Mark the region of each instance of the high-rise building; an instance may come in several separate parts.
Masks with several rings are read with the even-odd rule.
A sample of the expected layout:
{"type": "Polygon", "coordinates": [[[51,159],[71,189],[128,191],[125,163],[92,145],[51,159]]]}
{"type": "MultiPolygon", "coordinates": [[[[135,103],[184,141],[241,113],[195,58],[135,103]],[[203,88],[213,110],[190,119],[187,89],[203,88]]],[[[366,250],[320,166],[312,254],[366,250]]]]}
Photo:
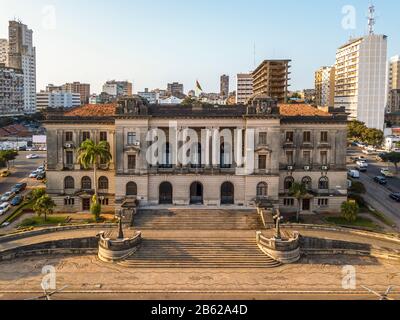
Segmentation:
{"type": "Polygon", "coordinates": [[[230,81],[230,80],[229,76],[224,74],[220,78],[220,95],[222,99],[227,99],[229,95],[230,81]]]}
{"type": "Polygon", "coordinates": [[[132,88],[132,83],[131,83],[127,81],[117,81],[113,80],[111,81],[107,81],[103,86],[103,92],[107,93],[107,94],[115,97],[132,96],[133,89],[132,88]]]}
{"type": "Polygon", "coordinates": [[[79,93],[75,93],[63,91],[42,91],[37,94],[37,110],[45,110],[48,108],[69,108],[76,107],[81,105],[81,96],[79,93]]]}
{"type": "Polygon", "coordinates": [[[22,115],[24,112],[24,80],[23,73],[21,69],[16,69],[8,67],[4,64],[0,64],[0,117],[5,116],[11,116],[22,115]]]}
{"type": "Polygon", "coordinates": [[[5,64],[7,67],[8,63],[8,40],[6,39],[0,39],[0,64],[5,64]]]}
{"type": "Polygon", "coordinates": [[[20,22],[14,21],[9,21],[9,42],[8,65],[10,68],[22,69],[24,77],[24,113],[32,113],[36,112],[36,50],[33,44],[33,31],[31,30],[25,25],[20,22]]]}
{"type": "Polygon", "coordinates": [[[265,60],[252,72],[253,78],[253,87],[254,95],[266,95],[277,100],[279,102],[287,102],[288,98],[289,79],[290,72],[289,72],[291,60],[265,60]]]}
{"type": "Polygon", "coordinates": [[[400,56],[398,55],[393,57],[392,57],[389,62],[389,91],[393,89],[400,89],[400,56]]]}
{"type": "Polygon", "coordinates": [[[351,40],[351,41],[338,49],[336,57],[335,86],[335,108],[344,107],[350,115],[350,119],[355,119],[364,122],[369,128],[383,129],[387,95],[386,94],[387,42],[387,36],[371,34],[360,38],[351,40]]]}
{"type": "Polygon", "coordinates": [[[389,113],[396,112],[400,112],[400,100],[399,102],[400,96],[400,56],[399,55],[392,57],[389,61],[388,80],[389,78],[388,87],[388,93],[387,112],[389,113]]]}
{"type": "Polygon", "coordinates": [[[335,68],[330,66],[325,66],[318,69],[315,73],[315,102],[318,106],[325,107],[334,107],[335,81],[335,68]]]}
{"type": "Polygon", "coordinates": [[[374,14],[375,10],[374,6],[370,6],[369,27],[369,34],[363,37],[353,39],[338,49],[336,54],[335,89],[335,108],[345,107],[346,112],[350,114],[349,119],[355,119],[365,123],[370,128],[383,129],[387,97],[387,36],[374,34],[373,27],[375,23],[374,14]]]}
{"type": "Polygon", "coordinates": [[[245,104],[249,98],[253,95],[253,78],[251,73],[240,73],[242,74],[237,74],[236,95],[236,103],[239,104],[245,104]]]}
{"type": "Polygon", "coordinates": [[[167,86],[167,90],[168,94],[176,97],[181,98],[184,94],[184,88],[183,84],[181,84],[177,82],[172,82],[174,83],[168,83],[167,86]]]}
{"type": "Polygon", "coordinates": [[[62,90],[68,92],[75,93],[79,93],[81,97],[81,104],[85,104],[89,103],[89,99],[91,94],[90,91],[90,84],[88,84],[77,82],[73,82],[71,83],[67,83],[63,85],[62,86],[62,90]]]}

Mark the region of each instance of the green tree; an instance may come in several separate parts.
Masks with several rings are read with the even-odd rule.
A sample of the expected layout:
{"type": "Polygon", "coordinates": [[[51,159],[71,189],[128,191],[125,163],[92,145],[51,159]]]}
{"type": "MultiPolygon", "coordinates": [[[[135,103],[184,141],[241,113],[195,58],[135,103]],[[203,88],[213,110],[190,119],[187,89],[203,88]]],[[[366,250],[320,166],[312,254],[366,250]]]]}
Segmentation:
{"type": "Polygon", "coordinates": [[[96,197],[96,202],[98,197],[97,190],[97,170],[100,163],[107,163],[107,164],[111,161],[112,157],[109,144],[105,141],[102,141],[97,144],[92,140],[88,139],[82,143],[78,151],[78,162],[86,169],[93,168],[94,189],[96,197]]]}
{"type": "Polygon", "coordinates": [[[46,190],[43,188],[37,188],[32,191],[31,196],[32,200],[35,201],[37,200],[46,194],[46,190]]]}
{"type": "Polygon", "coordinates": [[[95,194],[92,198],[90,209],[90,211],[93,215],[96,222],[97,222],[100,220],[101,210],[101,205],[98,201],[96,196],[95,194]]]}
{"type": "Polygon", "coordinates": [[[34,203],[33,209],[35,212],[39,217],[43,215],[44,215],[44,221],[47,221],[47,216],[53,213],[56,206],[56,205],[52,199],[49,195],[43,195],[43,196],[36,200],[35,205],[34,203]]]}
{"type": "Polygon", "coordinates": [[[388,153],[381,156],[384,161],[387,162],[393,163],[396,169],[396,172],[398,172],[398,165],[400,162],[400,153],[396,152],[390,152],[392,153],[388,153]]]}
{"type": "Polygon", "coordinates": [[[363,183],[357,181],[353,181],[350,190],[350,192],[356,194],[364,194],[366,193],[366,189],[363,183]]]}
{"type": "Polygon", "coordinates": [[[341,212],[343,216],[347,221],[352,222],[356,221],[359,213],[360,208],[359,208],[358,204],[354,201],[346,201],[348,202],[343,202],[341,208],[341,212]]]}
{"type": "Polygon", "coordinates": [[[352,139],[362,139],[367,128],[364,123],[356,120],[355,120],[348,122],[348,137],[352,139]]]}
{"type": "Polygon", "coordinates": [[[5,163],[7,167],[8,171],[10,168],[10,161],[11,161],[15,160],[18,155],[18,152],[13,150],[6,150],[4,151],[0,151],[0,162],[5,163]]]}
{"type": "Polygon", "coordinates": [[[372,129],[367,129],[364,131],[363,142],[364,142],[375,147],[381,146],[383,142],[384,138],[384,134],[382,130],[371,128],[372,129]]]}
{"type": "Polygon", "coordinates": [[[296,217],[297,222],[301,221],[300,220],[300,214],[302,201],[303,199],[307,194],[308,193],[305,185],[304,184],[295,182],[292,186],[289,191],[290,196],[295,198],[297,200],[298,206],[296,217]]]}

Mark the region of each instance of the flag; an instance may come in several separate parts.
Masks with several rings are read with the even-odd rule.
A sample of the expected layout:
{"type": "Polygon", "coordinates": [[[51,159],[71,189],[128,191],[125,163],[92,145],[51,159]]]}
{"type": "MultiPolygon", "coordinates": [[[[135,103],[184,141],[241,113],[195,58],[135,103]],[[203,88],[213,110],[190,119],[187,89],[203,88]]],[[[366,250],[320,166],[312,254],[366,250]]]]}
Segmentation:
{"type": "Polygon", "coordinates": [[[196,80],[196,89],[202,92],[203,92],[203,90],[198,80],[196,80]]]}

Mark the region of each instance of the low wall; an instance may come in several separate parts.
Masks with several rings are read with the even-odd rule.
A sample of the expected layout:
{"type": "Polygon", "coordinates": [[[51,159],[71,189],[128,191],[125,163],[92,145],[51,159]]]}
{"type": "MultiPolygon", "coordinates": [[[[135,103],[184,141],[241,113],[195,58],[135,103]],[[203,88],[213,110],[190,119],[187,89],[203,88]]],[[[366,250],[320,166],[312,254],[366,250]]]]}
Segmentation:
{"type": "Polygon", "coordinates": [[[98,249],[98,238],[95,236],[89,237],[69,239],[65,239],[34,244],[30,245],[21,246],[16,248],[0,251],[0,262],[4,261],[11,260],[21,257],[42,255],[55,254],[88,254],[97,253],[98,249]]]}
{"type": "Polygon", "coordinates": [[[64,226],[45,228],[29,231],[11,234],[4,235],[0,236],[0,243],[3,243],[15,240],[27,238],[34,236],[52,233],[59,232],[75,230],[79,230],[102,229],[108,229],[117,227],[117,224],[89,224],[87,225],[76,225],[64,226]]]}

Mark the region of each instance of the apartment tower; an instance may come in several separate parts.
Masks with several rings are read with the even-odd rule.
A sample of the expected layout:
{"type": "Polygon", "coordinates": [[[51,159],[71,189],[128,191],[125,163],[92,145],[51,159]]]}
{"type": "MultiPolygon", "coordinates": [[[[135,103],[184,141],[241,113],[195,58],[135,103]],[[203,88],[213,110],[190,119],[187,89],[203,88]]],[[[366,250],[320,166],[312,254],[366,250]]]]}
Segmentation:
{"type": "Polygon", "coordinates": [[[335,79],[335,67],[324,66],[326,67],[322,67],[315,72],[315,97],[317,106],[328,107],[334,107],[335,79]]]}
{"type": "Polygon", "coordinates": [[[14,21],[9,21],[9,41],[8,64],[9,67],[17,69],[22,69],[24,77],[24,113],[36,113],[36,50],[33,44],[33,31],[31,30],[25,25],[20,22],[14,21]]]}
{"type": "Polygon", "coordinates": [[[236,95],[236,103],[239,104],[245,104],[248,100],[253,94],[253,78],[251,73],[240,73],[242,74],[237,74],[236,95]]]}
{"type": "Polygon", "coordinates": [[[289,72],[291,60],[266,60],[262,62],[252,74],[253,78],[253,87],[254,95],[266,95],[277,100],[280,103],[284,102],[286,103],[288,99],[289,78],[290,72],[289,72]]]}

